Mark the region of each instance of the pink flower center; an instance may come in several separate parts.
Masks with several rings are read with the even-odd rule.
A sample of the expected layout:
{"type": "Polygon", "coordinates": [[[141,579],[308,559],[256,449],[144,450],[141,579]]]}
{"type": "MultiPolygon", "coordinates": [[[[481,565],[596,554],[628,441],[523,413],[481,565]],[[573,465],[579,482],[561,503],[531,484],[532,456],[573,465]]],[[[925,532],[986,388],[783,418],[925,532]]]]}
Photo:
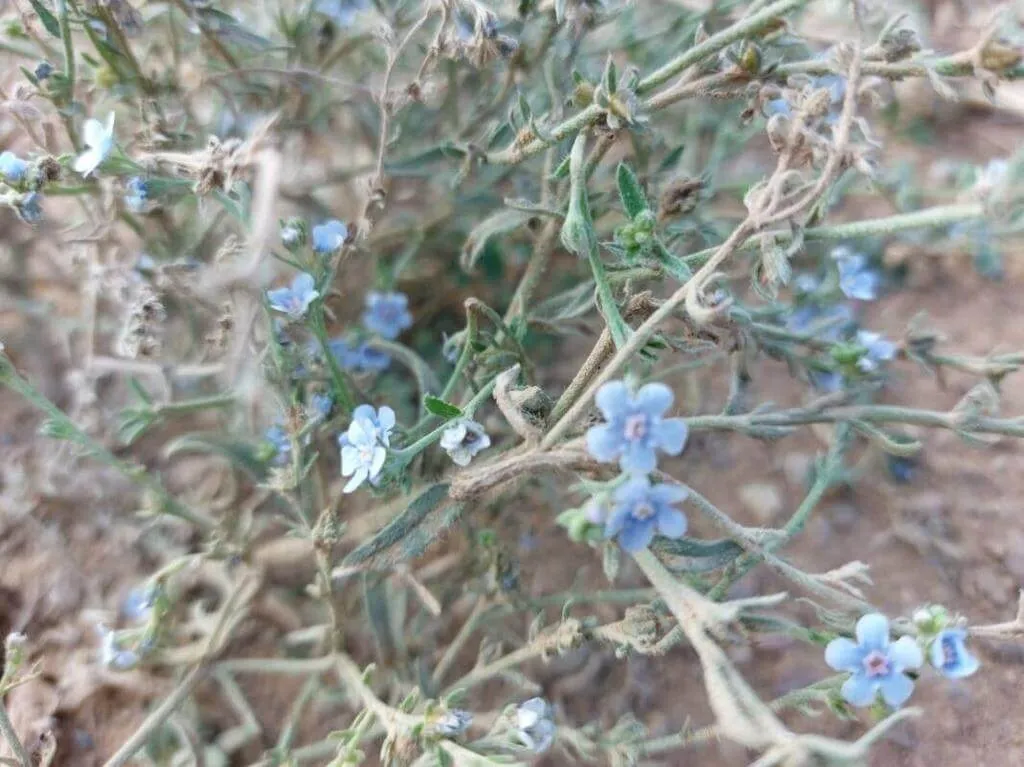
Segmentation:
{"type": "Polygon", "coordinates": [[[888,674],[890,669],[889,661],[885,654],[880,651],[876,650],[869,653],[862,662],[868,677],[873,677],[883,676],[888,674]]]}
{"type": "Polygon", "coordinates": [[[652,518],[655,514],[655,509],[649,503],[638,503],[633,510],[632,515],[635,519],[643,521],[652,518]]]}
{"type": "Polygon", "coordinates": [[[624,425],[624,435],[627,440],[632,441],[636,441],[642,439],[648,431],[647,417],[642,414],[636,414],[626,417],[624,425]]]}

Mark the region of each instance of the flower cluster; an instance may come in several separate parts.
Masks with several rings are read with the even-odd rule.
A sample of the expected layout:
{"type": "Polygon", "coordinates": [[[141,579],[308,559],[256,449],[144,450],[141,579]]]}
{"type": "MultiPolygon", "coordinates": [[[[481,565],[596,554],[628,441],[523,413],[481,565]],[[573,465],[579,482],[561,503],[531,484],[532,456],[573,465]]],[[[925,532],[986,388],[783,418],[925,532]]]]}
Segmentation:
{"type": "Polygon", "coordinates": [[[914,680],[909,674],[923,666],[926,651],[933,666],[941,675],[954,679],[970,676],[980,667],[979,662],[965,648],[966,630],[950,625],[944,620],[946,613],[940,610],[926,610],[914,618],[919,630],[918,638],[906,635],[891,642],[889,621],[883,614],[871,613],[859,619],[855,628],[856,641],[843,637],[832,640],[826,648],[825,662],[835,670],[851,673],[840,689],[841,696],[852,706],[872,705],[879,696],[890,707],[897,708],[907,701],[913,692],[914,680]]]}
{"type": "Polygon", "coordinates": [[[618,462],[624,481],[613,494],[611,508],[603,521],[605,537],[616,538],[624,549],[631,552],[644,549],[657,533],[674,538],[684,535],[687,527],[684,515],[671,506],[686,498],[686,491],[675,485],[651,483],[647,475],[656,468],[658,451],[673,455],[681,454],[689,432],[683,419],[664,417],[674,399],[672,391],[662,383],[648,383],[633,393],[624,381],[613,381],[605,384],[597,391],[595,401],[606,422],[590,428],[586,436],[587,448],[592,456],[601,462],[618,462]]]}

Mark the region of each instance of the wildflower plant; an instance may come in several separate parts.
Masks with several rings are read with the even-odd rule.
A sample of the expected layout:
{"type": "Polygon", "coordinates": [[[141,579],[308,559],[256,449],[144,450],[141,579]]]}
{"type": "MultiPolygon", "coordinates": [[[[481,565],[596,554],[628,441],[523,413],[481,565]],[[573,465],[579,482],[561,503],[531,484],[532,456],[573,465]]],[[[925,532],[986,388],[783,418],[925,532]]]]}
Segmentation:
{"type": "MultiPolygon", "coordinates": [[[[865,762],[877,738],[910,714],[915,682],[926,673],[957,680],[986,672],[973,638],[1024,639],[1024,611],[1009,622],[982,626],[935,605],[884,618],[859,560],[818,575],[790,548],[828,493],[857,482],[864,452],[910,462],[922,447],[903,430],[949,429],[973,444],[1024,434],[1020,418],[999,415],[1000,384],[1024,365],[1024,353],[980,357],[954,349],[921,320],[891,339],[879,332],[871,308],[903,286],[886,248],[985,246],[985,277],[1024,214],[1024,157],[956,169],[955,197],[895,177],[880,102],[897,80],[922,79],[943,97],[968,80],[990,92],[1024,74],[1020,32],[1009,23],[985,31],[964,50],[928,51],[907,18],[867,4],[790,0],[716,3],[708,12],[686,3],[319,0],[301,3],[30,2],[5,15],[2,55],[19,59],[17,90],[2,93],[6,147],[0,157],[0,231],[18,233],[18,254],[59,244],[79,254],[87,280],[71,343],[78,405],[66,412],[43,393],[53,388],[0,350],[0,382],[43,414],[42,435],[72,445],[77,469],[98,463],[136,487],[135,508],[166,545],[141,597],[97,631],[93,661],[110,673],[142,669],[173,687],[108,760],[231,763],[272,742],[261,764],[361,764],[373,750],[384,765],[523,764],[550,750],[557,762],[640,764],[716,737],[740,743],[762,764],[865,762]],[[560,701],[539,696],[536,663],[581,648],[610,657],[653,655],[699,664],[715,721],[660,737],[632,714],[614,724],[574,721],[560,701]],[[759,441],[771,452],[795,433],[826,435],[805,496],[779,526],[747,526],[738,510],[715,505],[690,469],[710,460],[711,438],[759,441]],[[755,691],[722,644],[786,633],[821,678],[772,702],[755,691]],[[652,589],[615,590],[587,582],[577,590],[533,594],[521,576],[525,521],[579,562],[597,562],[609,580],[643,577],[652,589]],[[978,383],[949,411],[898,401],[891,374],[973,374],[978,383]],[[853,742],[793,731],[778,714],[787,707],[851,715],[861,706],[879,714],[853,742]],[[244,677],[301,679],[287,715],[256,715],[244,677]],[[784,362],[797,406],[771,402],[755,375],[768,359],[784,362]],[[786,592],[733,598],[735,586],[761,567],[785,582],[786,592]],[[202,681],[243,724],[221,733],[225,715],[193,703],[202,681]],[[827,47],[804,29],[830,13],[842,39],[827,47]],[[304,588],[274,583],[277,569],[301,573],[304,588]],[[246,652],[255,625],[270,654],[246,652]],[[856,203],[876,196],[869,218],[856,203]],[[289,567],[269,566],[271,547],[289,567]]],[[[26,638],[11,635],[0,699],[25,677],[26,638]]],[[[21,767],[34,763],[0,704],[0,731],[21,767]]]]}

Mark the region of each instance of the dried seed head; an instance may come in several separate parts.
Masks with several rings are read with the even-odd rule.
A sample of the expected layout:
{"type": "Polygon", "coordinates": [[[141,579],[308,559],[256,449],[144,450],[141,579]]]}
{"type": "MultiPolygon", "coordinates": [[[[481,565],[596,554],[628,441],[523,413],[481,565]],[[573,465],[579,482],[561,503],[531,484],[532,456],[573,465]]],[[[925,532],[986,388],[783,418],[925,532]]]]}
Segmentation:
{"type": "Polygon", "coordinates": [[[670,182],[660,196],[657,215],[658,221],[662,222],[671,217],[688,214],[696,208],[700,200],[701,194],[707,185],[703,178],[693,178],[684,176],[677,178],[670,182]]]}

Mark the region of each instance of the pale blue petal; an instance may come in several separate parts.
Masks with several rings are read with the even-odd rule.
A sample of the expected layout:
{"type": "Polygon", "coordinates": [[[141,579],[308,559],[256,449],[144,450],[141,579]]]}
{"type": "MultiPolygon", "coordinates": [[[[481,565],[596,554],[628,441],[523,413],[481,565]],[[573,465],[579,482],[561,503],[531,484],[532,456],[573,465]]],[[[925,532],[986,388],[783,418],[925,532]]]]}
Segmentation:
{"type": "Polygon", "coordinates": [[[867,706],[874,702],[878,687],[878,681],[870,678],[863,674],[854,674],[845,681],[840,690],[841,696],[850,704],[854,706],[867,706]]]}
{"type": "Polygon", "coordinates": [[[867,650],[883,650],[887,647],[889,640],[889,624],[887,619],[883,614],[873,613],[864,616],[857,621],[855,633],[859,644],[867,650]]]}
{"type": "Polygon", "coordinates": [[[944,675],[952,679],[964,678],[973,675],[980,667],[980,663],[976,656],[963,649],[959,655],[959,661],[957,665],[943,670],[944,675]]]}
{"type": "Polygon", "coordinates": [[[352,416],[353,421],[360,420],[368,420],[375,423],[377,416],[377,411],[369,404],[358,405],[353,411],[352,416]]]}
{"type": "Polygon", "coordinates": [[[99,145],[103,140],[105,129],[103,124],[95,119],[89,119],[84,123],[83,130],[83,138],[84,142],[87,146],[92,147],[99,145]]]}
{"type": "Polygon", "coordinates": [[[606,420],[612,420],[617,416],[622,414],[630,405],[630,394],[627,385],[621,381],[611,381],[601,386],[595,396],[595,403],[604,416],[606,420]]]}
{"type": "Polygon", "coordinates": [[[655,532],[655,526],[652,520],[641,521],[637,520],[631,520],[618,535],[618,540],[623,549],[631,553],[645,549],[653,540],[655,532]]]}
{"type": "Polygon", "coordinates": [[[369,468],[369,473],[371,478],[376,478],[379,474],[386,460],[387,451],[382,447],[376,447],[373,452],[372,462],[369,468]]]}
{"type": "Polygon", "coordinates": [[[661,508],[656,516],[658,532],[662,535],[671,538],[679,538],[686,534],[687,526],[687,521],[685,515],[680,511],[670,508],[661,508]]]}
{"type": "Polygon", "coordinates": [[[901,673],[893,673],[886,677],[880,679],[879,684],[884,701],[892,708],[898,708],[909,699],[913,691],[914,685],[913,681],[907,676],[901,673]]]}
{"type": "Polygon", "coordinates": [[[347,445],[341,448],[341,471],[343,476],[348,476],[354,473],[361,463],[358,449],[349,445],[347,445]]]}
{"type": "Polygon", "coordinates": [[[635,409],[650,416],[662,416],[672,404],[674,397],[672,390],[664,384],[655,382],[646,384],[638,390],[633,402],[635,409]]]}
{"type": "Polygon", "coordinates": [[[394,428],[396,421],[396,416],[394,410],[388,406],[383,406],[379,409],[377,419],[380,426],[384,431],[389,431],[394,428]]]}
{"type": "Polygon", "coordinates": [[[894,670],[898,672],[907,669],[917,669],[922,665],[924,660],[922,650],[916,641],[911,636],[904,636],[891,644],[888,649],[888,657],[894,666],[894,670]]]}
{"type": "Polygon", "coordinates": [[[292,291],[297,294],[305,294],[314,289],[315,281],[313,277],[307,273],[301,273],[295,277],[292,283],[292,291]]]}
{"type": "Polygon", "coordinates": [[[657,464],[657,458],[653,447],[636,442],[626,444],[625,449],[620,458],[620,466],[622,470],[630,473],[647,474],[654,470],[657,464]]]}
{"type": "Polygon", "coordinates": [[[629,506],[621,505],[617,505],[611,511],[606,520],[604,533],[606,538],[612,538],[619,534],[623,529],[627,521],[631,519],[629,506]]]}
{"type": "Polygon", "coordinates": [[[348,482],[343,489],[343,493],[350,493],[357,489],[368,477],[368,471],[366,467],[360,466],[359,468],[348,482]]]}
{"type": "Polygon", "coordinates": [[[623,445],[623,441],[620,435],[608,424],[603,424],[592,427],[588,431],[586,437],[588,452],[597,460],[603,462],[612,462],[620,455],[623,445]]]}
{"type": "Polygon", "coordinates": [[[267,298],[272,308],[283,311],[287,309],[288,304],[292,294],[291,288],[284,287],[267,291],[267,298]]]}
{"type": "Polygon", "coordinates": [[[656,425],[652,431],[652,440],[656,446],[669,455],[679,455],[684,448],[688,434],[688,428],[681,418],[667,419],[656,425]]]}
{"type": "Polygon", "coordinates": [[[825,662],[832,668],[839,671],[857,671],[861,669],[865,653],[855,642],[848,638],[840,637],[831,641],[827,646],[825,652],[825,662]]]}
{"type": "Polygon", "coordinates": [[[649,493],[650,498],[657,504],[669,505],[681,502],[687,498],[689,493],[687,489],[679,485],[668,483],[663,483],[652,486],[649,493]]]}
{"type": "Polygon", "coordinates": [[[615,491],[614,496],[616,503],[628,507],[640,502],[648,500],[651,487],[649,480],[645,477],[640,476],[632,478],[622,485],[615,491]]]}

